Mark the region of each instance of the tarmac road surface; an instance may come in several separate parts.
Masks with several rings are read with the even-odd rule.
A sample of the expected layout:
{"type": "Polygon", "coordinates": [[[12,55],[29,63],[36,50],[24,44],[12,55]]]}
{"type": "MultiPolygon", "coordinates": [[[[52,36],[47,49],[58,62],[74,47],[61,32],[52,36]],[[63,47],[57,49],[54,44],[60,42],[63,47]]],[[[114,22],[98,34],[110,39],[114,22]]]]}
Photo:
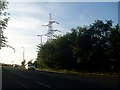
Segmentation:
{"type": "Polygon", "coordinates": [[[27,71],[19,67],[3,66],[2,69],[2,90],[16,89],[20,88],[18,89],[36,90],[36,89],[43,90],[43,89],[52,90],[64,89],[66,90],[70,89],[77,90],[75,89],[82,90],[114,90],[120,90],[120,82],[119,84],[120,79],[118,78],[109,77],[97,76],[83,76],[73,75],[58,73],[49,72],[45,71],[33,70],[27,71]]]}

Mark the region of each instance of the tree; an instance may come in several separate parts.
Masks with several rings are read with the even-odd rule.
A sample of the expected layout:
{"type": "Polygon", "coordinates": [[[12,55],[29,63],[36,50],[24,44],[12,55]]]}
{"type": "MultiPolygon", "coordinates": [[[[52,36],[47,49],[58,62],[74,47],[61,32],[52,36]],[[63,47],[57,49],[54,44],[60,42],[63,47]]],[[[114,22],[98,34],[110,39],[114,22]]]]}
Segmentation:
{"type": "Polygon", "coordinates": [[[30,60],[30,62],[29,60],[27,64],[34,64],[32,63],[33,59],[30,60]]]}
{"type": "Polygon", "coordinates": [[[57,68],[58,69],[69,69],[73,67],[74,66],[74,62],[72,53],[70,45],[71,41],[69,33],[68,35],[64,35],[63,37],[57,37],[57,39],[51,41],[50,43],[48,42],[44,45],[43,46],[39,46],[39,48],[40,48],[38,52],[38,56],[37,60],[41,67],[57,68]]]}
{"type": "Polygon", "coordinates": [[[25,66],[26,60],[23,60],[21,63],[23,67],[25,66]]]}
{"type": "Polygon", "coordinates": [[[114,26],[111,24],[113,23],[112,20],[108,20],[104,22],[100,20],[96,20],[96,21],[88,26],[80,27],[75,28],[71,29],[71,32],[64,35],[60,37],[57,37],[57,39],[53,40],[50,42],[48,42],[41,46],[38,46],[38,52],[37,61],[40,65],[42,67],[65,69],[70,69],[68,70],[74,69],[79,71],[96,72],[109,72],[113,71],[117,72],[120,71],[120,28],[118,25],[114,26]]]}
{"type": "Polygon", "coordinates": [[[35,60],[33,64],[37,69],[38,66],[38,62],[36,61],[35,60]]]}
{"type": "Polygon", "coordinates": [[[107,54],[109,57],[109,59],[111,63],[110,63],[112,71],[120,71],[120,29],[119,25],[116,25],[111,31],[111,32],[108,39],[109,45],[107,52],[107,54]]]}
{"type": "Polygon", "coordinates": [[[9,3],[5,0],[0,0],[0,50],[2,46],[3,48],[6,44],[6,37],[4,35],[3,30],[6,29],[9,18],[9,12],[8,14],[5,10],[7,9],[7,4],[9,3]]]}

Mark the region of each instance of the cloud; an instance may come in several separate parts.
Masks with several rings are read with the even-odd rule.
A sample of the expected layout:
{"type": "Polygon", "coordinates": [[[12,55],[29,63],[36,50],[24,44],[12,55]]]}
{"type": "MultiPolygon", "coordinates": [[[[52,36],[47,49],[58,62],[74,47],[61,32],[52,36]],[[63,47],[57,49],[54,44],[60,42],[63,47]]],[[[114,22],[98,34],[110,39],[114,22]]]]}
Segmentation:
{"type": "Polygon", "coordinates": [[[39,20],[32,18],[24,18],[26,17],[19,19],[21,18],[19,18],[12,20],[9,22],[8,27],[5,31],[5,34],[8,38],[9,43],[8,41],[8,43],[13,46],[18,48],[20,45],[24,45],[28,47],[32,46],[31,47],[38,43],[38,39],[40,39],[36,36],[39,34],[45,34],[47,32],[47,28],[43,28],[42,25],[43,22],[40,22],[39,20]],[[14,44],[15,43],[17,44],[14,44]]]}
{"type": "Polygon", "coordinates": [[[39,14],[39,18],[42,14],[42,16],[49,13],[48,12],[49,9],[47,9],[44,7],[43,6],[44,3],[39,3],[39,6],[37,2],[13,2],[9,3],[9,7],[8,5],[9,9],[8,9],[11,15],[12,17],[12,15],[15,16],[38,16],[39,14]]]}
{"type": "MultiPolygon", "coordinates": [[[[35,28],[40,28],[42,24],[42,21],[29,17],[25,18],[27,17],[16,17],[18,18],[14,18],[9,21],[8,25],[8,29],[13,30],[11,29],[15,30],[19,30],[24,31],[23,30],[25,31],[28,30],[26,31],[30,30],[28,31],[35,30],[37,29],[35,28]]],[[[19,32],[20,32],[21,31],[19,31],[19,32]]]]}

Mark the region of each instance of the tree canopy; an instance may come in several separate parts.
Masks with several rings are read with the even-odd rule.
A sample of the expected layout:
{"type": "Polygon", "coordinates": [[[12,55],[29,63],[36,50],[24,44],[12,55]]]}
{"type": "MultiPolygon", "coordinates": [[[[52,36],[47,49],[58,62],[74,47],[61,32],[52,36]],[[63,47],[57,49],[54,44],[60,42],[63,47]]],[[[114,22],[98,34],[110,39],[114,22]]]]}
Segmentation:
{"type": "Polygon", "coordinates": [[[0,50],[2,46],[3,47],[4,47],[6,42],[6,36],[5,38],[3,30],[6,29],[8,23],[9,17],[10,14],[6,12],[6,9],[9,9],[7,8],[8,2],[5,0],[0,0],[0,50]]]}
{"type": "Polygon", "coordinates": [[[65,69],[72,70],[72,69],[80,71],[99,72],[103,72],[120,71],[120,29],[118,25],[113,26],[112,24],[113,24],[112,20],[103,21],[99,20],[96,20],[96,21],[88,26],[73,28],[72,27],[71,32],[66,34],[62,36],[60,36],[50,42],[48,42],[41,46],[40,44],[38,47],[37,61],[40,67],[44,67],[61,69],[65,69]]]}

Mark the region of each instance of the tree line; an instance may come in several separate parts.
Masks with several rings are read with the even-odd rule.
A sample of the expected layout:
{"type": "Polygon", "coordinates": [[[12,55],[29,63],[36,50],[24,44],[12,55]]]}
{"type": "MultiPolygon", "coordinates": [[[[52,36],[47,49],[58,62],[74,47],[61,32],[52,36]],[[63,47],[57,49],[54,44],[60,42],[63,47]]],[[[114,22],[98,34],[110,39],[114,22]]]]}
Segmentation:
{"type": "Polygon", "coordinates": [[[88,26],[87,26],[72,28],[70,33],[66,33],[65,35],[61,36],[57,36],[56,39],[50,40],[52,41],[48,41],[43,45],[38,45],[38,49],[37,60],[38,66],[42,68],[46,68],[63,69],[80,71],[85,72],[83,71],[92,72],[119,72],[120,70],[120,28],[118,24],[113,26],[113,21],[111,20],[104,21],[100,20],[96,20],[96,21],[88,26]]]}

